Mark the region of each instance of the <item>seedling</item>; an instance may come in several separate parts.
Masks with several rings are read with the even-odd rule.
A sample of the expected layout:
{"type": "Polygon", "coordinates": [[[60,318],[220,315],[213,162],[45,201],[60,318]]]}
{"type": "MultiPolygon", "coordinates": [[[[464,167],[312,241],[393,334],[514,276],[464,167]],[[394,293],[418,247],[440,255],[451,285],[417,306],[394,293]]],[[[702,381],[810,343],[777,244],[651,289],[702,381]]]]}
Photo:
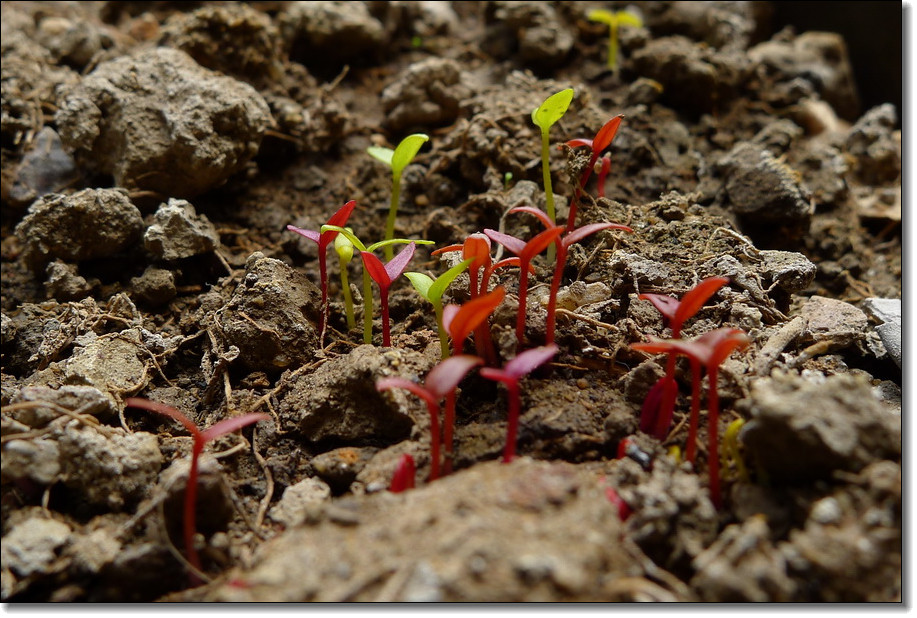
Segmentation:
{"type": "Polygon", "coordinates": [[[518,289],[519,300],[516,329],[517,342],[520,348],[524,342],[524,331],[526,319],[526,304],[528,284],[528,276],[532,259],[547,248],[554,246],[554,242],[564,230],[564,226],[552,226],[537,235],[528,242],[495,230],[485,229],[484,233],[491,238],[519,257],[520,267],[519,290],[518,289]]]}
{"type": "MultiPolygon", "coordinates": [[[[326,258],[327,247],[337,238],[338,232],[331,230],[326,231],[324,227],[319,232],[304,229],[288,224],[287,229],[318,243],[318,254],[321,290],[322,294],[322,309],[320,327],[321,338],[323,342],[328,313],[328,288],[326,258]]],[[[325,225],[344,227],[356,204],[355,200],[351,200],[338,210],[328,221],[325,225]]]]}
{"type": "MultiPolygon", "coordinates": [[[[683,296],[681,301],[666,295],[648,293],[639,295],[640,300],[648,300],[667,319],[672,332],[672,339],[679,339],[684,322],[694,316],[712,295],[730,280],[725,277],[712,277],[702,281],[683,296]]],[[[666,436],[671,425],[678,388],[675,379],[675,354],[670,354],[667,362],[665,376],[652,387],[645,401],[641,415],[640,429],[645,433],[650,433],[658,439],[663,440],[666,436]]],[[[693,463],[693,452],[690,437],[687,458],[693,463]]]]}
{"type": "MultiPolygon", "coordinates": [[[[366,246],[349,230],[338,226],[326,225],[321,227],[322,231],[335,231],[346,237],[362,253],[371,253],[377,249],[396,244],[406,244],[413,243],[417,245],[424,245],[435,244],[430,240],[393,239],[385,240],[366,246]]],[[[365,266],[364,259],[363,279],[364,311],[364,343],[372,344],[372,297],[371,276],[369,271],[365,266]]]]}
{"type": "Polygon", "coordinates": [[[482,368],[480,372],[481,376],[494,381],[500,381],[506,386],[508,398],[508,412],[507,435],[503,458],[503,463],[508,463],[514,460],[519,420],[521,409],[519,380],[526,375],[552,358],[558,352],[558,347],[554,344],[533,348],[522,352],[507,363],[503,369],[489,368],[482,368]]]}
{"type": "MultiPolygon", "coordinates": [[[[395,149],[374,146],[367,149],[368,154],[389,166],[392,171],[392,193],[384,240],[390,240],[394,238],[394,230],[400,196],[400,186],[402,174],[404,169],[416,155],[423,144],[430,139],[426,134],[412,134],[404,138],[395,149]]],[[[390,261],[393,257],[393,249],[391,245],[386,245],[385,250],[386,261],[390,261]]]]}
{"type": "Polygon", "coordinates": [[[443,325],[443,310],[442,297],[445,291],[455,278],[471,265],[474,259],[466,259],[448,270],[435,280],[426,274],[417,272],[409,272],[403,273],[411,282],[418,293],[433,305],[441,344],[441,353],[443,360],[449,356],[448,336],[443,325]]]}
{"type": "Polygon", "coordinates": [[[741,482],[749,482],[750,478],[744,459],[738,437],[740,431],[745,423],[744,419],[738,418],[731,422],[724,433],[723,438],[720,455],[721,459],[721,465],[724,470],[734,470],[734,475],[737,480],[741,482]]]}
{"type": "MultiPolygon", "coordinates": [[[[511,265],[519,266],[519,259],[515,257],[501,260],[496,263],[492,263],[490,239],[486,235],[479,233],[475,233],[468,236],[462,245],[452,245],[433,251],[431,255],[438,255],[442,253],[461,250],[463,259],[472,260],[469,269],[469,293],[472,300],[487,292],[491,275],[498,268],[511,265]]],[[[485,321],[475,331],[475,343],[478,355],[484,357],[489,365],[494,364],[496,359],[489,331],[485,321]]]]}
{"type": "Polygon", "coordinates": [[[639,16],[626,10],[616,11],[611,11],[603,9],[597,9],[589,12],[588,17],[589,20],[607,24],[609,27],[608,56],[607,60],[608,68],[613,72],[617,72],[618,68],[618,53],[619,49],[618,32],[619,27],[624,26],[640,28],[644,25],[639,16]]]}
{"type": "Polygon", "coordinates": [[[381,314],[382,324],[383,346],[387,347],[391,345],[390,334],[389,306],[388,302],[389,290],[394,281],[403,274],[416,249],[415,243],[411,242],[406,248],[384,265],[373,253],[366,251],[361,252],[364,268],[378,285],[380,290],[381,314]]]}
{"type": "MultiPolygon", "coordinates": [[[[348,329],[353,329],[356,327],[352,295],[350,289],[348,270],[348,266],[352,259],[354,251],[354,245],[346,236],[339,234],[334,238],[334,247],[339,259],[339,266],[341,283],[345,306],[345,312],[348,329]]],[[[352,228],[346,228],[346,230],[352,232],[352,228]]]]}
{"type": "MultiPolygon", "coordinates": [[[[194,538],[196,531],[196,505],[199,459],[206,443],[256,422],[270,419],[269,415],[261,413],[252,413],[222,420],[207,429],[202,431],[184,414],[175,408],[161,403],[139,398],[129,398],[125,400],[125,406],[143,409],[167,416],[181,423],[191,435],[193,441],[192,446],[191,464],[185,493],[184,510],[184,544],[189,562],[197,572],[202,572],[201,561],[194,544],[194,538]]],[[[193,572],[191,576],[194,583],[199,583],[199,577],[193,572]]]]}
{"type": "Polygon", "coordinates": [[[465,303],[461,306],[452,304],[448,305],[444,308],[443,319],[444,328],[448,331],[452,340],[453,355],[460,355],[463,350],[465,341],[469,335],[477,330],[480,325],[486,327],[486,321],[496,308],[503,300],[505,296],[504,287],[498,286],[491,291],[465,303]]]}
{"type": "Polygon", "coordinates": [[[428,373],[423,386],[401,377],[392,377],[380,379],[376,383],[376,387],[379,392],[395,388],[403,388],[408,390],[426,403],[431,420],[431,468],[430,481],[436,480],[440,474],[440,432],[439,421],[440,403],[445,397],[447,406],[444,419],[447,462],[451,461],[452,447],[452,434],[454,422],[454,392],[456,387],[472,368],[483,363],[482,359],[468,355],[457,355],[442,361],[428,373]]]}
{"type": "MultiPolygon", "coordinates": [[[[594,169],[599,157],[605,149],[609,147],[613,140],[624,117],[623,115],[619,115],[606,122],[593,139],[577,138],[566,142],[567,146],[571,148],[586,146],[590,147],[591,153],[589,162],[582,173],[579,184],[576,188],[570,203],[567,225],[567,231],[570,232],[574,229],[579,199],[594,169]]],[[[599,182],[599,195],[604,197],[604,179],[610,169],[610,158],[603,177],[600,171],[599,182]]]]}
{"type": "Polygon", "coordinates": [[[416,466],[413,457],[406,453],[401,456],[397,465],[391,481],[389,490],[393,493],[399,493],[415,487],[416,466]]]}
{"type": "MultiPolygon", "coordinates": [[[[548,97],[541,105],[533,110],[531,115],[533,123],[540,128],[542,145],[542,161],[543,181],[546,197],[546,211],[552,222],[556,224],[556,216],[549,161],[549,128],[558,121],[566,113],[575,93],[571,87],[548,97]]],[[[554,257],[553,248],[549,248],[548,257],[551,262],[554,257]]]]}
{"type": "Polygon", "coordinates": [[[605,198],[605,184],[611,168],[611,158],[609,153],[605,153],[601,159],[600,169],[598,173],[597,182],[597,194],[599,198],[605,198]]]}
{"type": "MultiPolygon", "coordinates": [[[[546,324],[546,344],[554,343],[557,297],[570,246],[578,242],[587,236],[602,230],[611,229],[617,229],[633,233],[632,229],[623,225],[611,223],[597,223],[583,226],[554,239],[557,250],[555,267],[550,290],[546,324]]],[[[552,228],[552,223],[545,213],[532,207],[517,207],[508,212],[526,212],[537,217],[548,231],[552,228]]]]}
{"type": "MultiPolygon", "coordinates": [[[[692,364],[692,401],[700,401],[700,373],[701,366],[706,368],[708,379],[708,434],[709,438],[708,457],[711,497],[718,509],[721,503],[719,476],[718,435],[719,402],[717,386],[719,366],[734,351],[745,347],[751,342],[743,330],[727,327],[708,332],[693,340],[664,340],[652,338],[650,342],[632,344],[632,348],[652,353],[674,353],[687,355],[692,364]]],[[[696,407],[692,404],[691,427],[689,438],[687,456],[688,460],[693,462],[699,411],[699,403],[696,407]]]]}
{"type": "MultiPolygon", "coordinates": [[[[605,495],[608,500],[615,508],[620,521],[625,522],[630,517],[633,512],[630,506],[623,500],[615,489],[610,486],[605,486],[605,495]]],[[[604,482],[604,478],[601,480],[604,482]]]]}

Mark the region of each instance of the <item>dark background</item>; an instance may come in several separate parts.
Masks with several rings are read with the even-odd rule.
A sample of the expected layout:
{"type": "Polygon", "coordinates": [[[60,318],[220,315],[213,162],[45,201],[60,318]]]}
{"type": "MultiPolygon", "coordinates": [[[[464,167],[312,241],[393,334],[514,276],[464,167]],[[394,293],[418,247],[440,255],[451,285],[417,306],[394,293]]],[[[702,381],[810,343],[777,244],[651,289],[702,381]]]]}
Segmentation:
{"type": "Polygon", "coordinates": [[[903,112],[903,28],[904,8],[901,2],[876,0],[872,1],[828,2],[773,2],[773,32],[778,31],[788,25],[793,26],[797,33],[813,30],[836,32],[842,35],[846,41],[860,97],[862,113],[875,106],[886,102],[895,104],[900,116],[903,112]]]}

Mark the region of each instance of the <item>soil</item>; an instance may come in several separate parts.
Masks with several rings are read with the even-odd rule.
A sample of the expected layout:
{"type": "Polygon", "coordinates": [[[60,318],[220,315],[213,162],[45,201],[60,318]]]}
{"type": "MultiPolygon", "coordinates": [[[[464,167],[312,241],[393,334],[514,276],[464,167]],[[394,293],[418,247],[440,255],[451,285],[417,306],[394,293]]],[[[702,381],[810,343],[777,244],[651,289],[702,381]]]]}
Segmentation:
{"type": "MultiPolygon", "coordinates": [[[[588,19],[593,2],[325,2],[2,3],[2,566],[0,596],[5,601],[901,601],[901,131],[895,102],[862,106],[844,39],[835,33],[772,28],[768,3],[635,2],[643,27],[620,27],[620,68],[607,67],[607,26],[588,19]],[[550,95],[570,86],[576,93],[567,113],[550,130],[550,163],[559,221],[564,222],[588,152],[562,143],[592,136],[612,117],[623,114],[604,188],[592,177],[578,201],[577,225],[615,221],[634,231],[603,230],[571,246],[559,296],[556,355],[521,382],[522,411],[515,461],[501,463],[507,423],[507,390],[473,372],[459,386],[453,473],[430,482],[430,418],[424,403],[403,389],[378,393],[375,381],[392,375],[420,382],[441,358],[435,314],[404,278],[393,283],[390,301],[392,345],[383,348],[377,296],[372,345],[346,323],[336,253],[328,251],[330,315],[322,333],[317,245],[285,228],[317,230],[348,200],[358,203],[347,223],[361,239],[382,239],[393,184],[390,169],[366,153],[420,131],[431,138],[404,172],[395,234],[436,244],[418,245],[409,269],[437,276],[456,261],[430,252],[490,227],[527,240],[542,229],[534,217],[506,212],[519,205],[545,208],[539,134],[530,113],[550,95]],[[730,278],[683,328],[686,339],[726,326],[744,330],[750,342],[719,367],[720,435],[744,422],[722,469],[723,505],[711,498],[707,415],[701,417],[696,466],[684,460],[691,404],[691,365],[680,359],[674,423],[662,440],[639,430],[643,401],[665,369],[665,357],[635,350],[630,344],[673,335],[644,293],[681,297],[704,278],[730,278]],[[177,422],[124,404],[132,396],[174,405],[202,428],[245,412],[266,412],[271,418],[209,443],[200,465],[196,545],[202,559],[201,585],[190,574],[180,530],[192,439],[177,422]],[[406,453],[417,461],[417,487],[398,493],[387,491],[396,466],[406,453]]],[[[504,268],[491,279],[507,293],[488,325],[501,365],[517,354],[518,269],[504,268]]],[[[530,275],[524,349],[543,345],[552,266],[542,255],[530,275]]],[[[467,302],[468,276],[451,284],[445,302],[467,302]]],[[[351,261],[350,282],[361,282],[359,260],[351,261]]],[[[363,287],[352,285],[359,317],[363,287]]]]}

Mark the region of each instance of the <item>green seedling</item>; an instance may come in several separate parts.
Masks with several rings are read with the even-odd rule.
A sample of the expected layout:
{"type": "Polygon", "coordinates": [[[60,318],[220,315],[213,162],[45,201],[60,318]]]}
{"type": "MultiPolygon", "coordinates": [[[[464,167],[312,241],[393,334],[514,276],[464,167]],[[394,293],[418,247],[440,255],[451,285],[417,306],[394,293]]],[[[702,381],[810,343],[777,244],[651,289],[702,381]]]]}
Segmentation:
{"type": "MultiPolygon", "coordinates": [[[[413,159],[423,144],[430,139],[426,134],[412,134],[404,138],[395,149],[374,146],[367,149],[369,155],[391,167],[393,180],[391,199],[384,240],[390,240],[394,238],[394,230],[400,196],[400,186],[403,170],[413,159]]],[[[389,245],[384,248],[386,260],[390,261],[393,257],[393,247],[389,245]]]]}
{"type": "Polygon", "coordinates": [[[396,256],[384,264],[372,253],[367,251],[361,252],[361,256],[364,266],[364,272],[368,272],[380,289],[381,317],[382,324],[383,346],[387,347],[391,346],[390,335],[389,304],[388,300],[390,288],[394,281],[403,274],[409,261],[414,255],[416,244],[412,242],[396,256]]]}
{"type": "Polygon", "coordinates": [[[125,406],[138,408],[164,415],[181,423],[191,435],[193,441],[191,461],[184,503],[184,544],[189,563],[197,571],[191,573],[192,583],[200,583],[200,577],[196,574],[202,572],[201,561],[194,544],[194,538],[196,531],[196,506],[199,459],[206,444],[222,436],[236,431],[248,425],[264,420],[269,420],[271,416],[261,413],[252,413],[222,420],[207,429],[202,431],[182,412],[168,405],[140,398],[129,398],[125,400],[125,406]]]}
{"type": "MultiPolygon", "coordinates": [[[[341,283],[345,306],[345,312],[348,329],[353,329],[356,327],[354,310],[352,296],[349,283],[348,266],[353,257],[354,249],[353,243],[344,235],[338,234],[334,240],[334,249],[338,256],[341,283]]],[[[347,227],[346,230],[352,233],[352,228],[347,227]]]]}
{"type": "MultiPolygon", "coordinates": [[[[321,338],[323,342],[328,315],[328,288],[326,258],[327,247],[335,240],[338,235],[336,231],[330,230],[326,231],[324,227],[318,232],[288,225],[287,229],[313,241],[318,244],[318,254],[320,277],[320,283],[322,295],[322,308],[320,328],[321,338]]],[[[336,226],[344,226],[356,205],[355,201],[351,200],[339,209],[328,221],[325,225],[336,226]]]]}
{"type": "Polygon", "coordinates": [[[489,368],[482,368],[480,372],[481,376],[494,381],[502,382],[506,386],[508,397],[508,412],[507,435],[503,458],[504,463],[510,463],[515,458],[516,440],[521,409],[519,380],[526,375],[549,360],[557,353],[558,349],[557,345],[549,345],[534,348],[524,351],[508,362],[503,369],[489,368]]]}
{"type": "MultiPolygon", "coordinates": [[[[611,223],[594,223],[577,228],[555,239],[556,253],[556,263],[549,295],[546,324],[546,344],[554,344],[557,298],[570,246],[578,242],[587,236],[602,230],[615,229],[633,233],[632,229],[623,225],[611,223]]],[[[547,230],[552,229],[552,224],[546,213],[531,207],[517,207],[508,212],[523,212],[531,214],[537,217],[547,230]]]]}
{"type": "Polygon", "coordinates": [[[485,229],[484,233],[493,240],[501,244],[507,249],[518,256],[520,261],[519,296],[516,330],[518,348],[522,347],[524,343],[524,332],[526,320],[526,311],[528,284],[528,276],[530,269],[530,264],[534,257],[547,248],[553,248],[555,241],[564,230],[564,226],[553,226],[540,233],[528,242],[495,230],[485,229]]]}
{"type": "Polygon", "coordinates": [[[465,271],[474,260],[466,259],[448,270],[437,278],[435,280],[426,274],[417,272],[409,272],[403,273],[411,282],[419,294],[433,305],[441,344],[441,352],[443,360],[449,356],[448,336],[443,325],[443,307],[442,298],[447,288],[458,275],[465,271]]]}
{"type": "Polygon", "coordinates": [[[447,471],[451,469],[452,447],[452,436],[455,413],[455,389],[459,383],[471,369],[483,362],[480,358],[468,355],[456,355],[440,362],[428,373],[423,386],[401,377],[391,377],[378,380],[375,385],[379,392],[395,388],[404,388],[426,402],[431,421],[431,466],[430,481],[436,480],[440,474],[440,434],[439,423],[440,401],[446,398],[446,408],[444,420],[447,463],[447,471]]]}
{"type": "Polygon", "coordinates": [[[588,16],[588,20],[603,23],[609,26],[608,52],[607,63],[609,69],[613,72],[617,72],[618,68],[619,43],[618,36],[618,31],[621,26],[625,26],[639,28],[643,26],[643,23],[639,16],[626,10],[616,11],[611,11],[603,9],[596,9],[589,12],[588,16]]]}
{"type": "MultiPolygon", "coordinates": [[[[361,254],[365,252],[371,253],[380,248],[397,244],[405,244],[414,243],[418,245],[429,245],[435,243],[425,240],[397,239],[390,239],[377,242],[367,246],[354,235],[350,230],[334,225],[326,225],[321,228],[321,232],[330,231],[335,231],[346,237],[361,254]]],[[[372,300],[372,281],[370,273],[364,267],[363,274],[364,318],[364,343],[372,344],[372,317],[373,313],[372,300]]]]}
{"type": "MultiPolygon", "coordinates": [[[[543,181],[546,198],[546,209],[552,223],[556,223],[556,215],[549,160],[549,128],[558,121],[566,113],[575,93],[571,87],[550,96],[538,107],[533,110],[531,115],[533,123],[540,128],[542,145],[542,161],[543,181]]],[[[548,255],[549,261],[553,261],[554,257],[553,245],[550,245],[548,255]]]]}
{"type": "Polygon", "coordinates": [[[738,435],[745,423],[744,419],[739,418],[731,422],[724,433],[720,454],[721,460],[721,465],[724,470],[730,470],[734,471],[734,476],[737,481],[747,483],[750,479],[748,470],[745,464],[741,446],[739,442],[738,435]]]}
{"type": "MultiPolygon", "coordinates": [[[[692,416],[691,420],[696,441],[696,429],[700,395],[701,367],[706,368],[708,380],[708,419],[707,428],[709,440],[708,459],[711,498],[718,509],[722,503],[720,490],[718,436],[719,401],[717,383],[720,366],[733,351],[746,347],[751,342],[747,335],[740,329],[726,327],[711,331],[692,340],[664,340],[652,338],[649,343],[632,343],[631,348],[651,353],[673,353],[682,354],[688,357],[692,368],[692,403],[692,416]]],[[[689,438],[688,449],[688,459],[693,456],[693,443],[689,438]]]]}

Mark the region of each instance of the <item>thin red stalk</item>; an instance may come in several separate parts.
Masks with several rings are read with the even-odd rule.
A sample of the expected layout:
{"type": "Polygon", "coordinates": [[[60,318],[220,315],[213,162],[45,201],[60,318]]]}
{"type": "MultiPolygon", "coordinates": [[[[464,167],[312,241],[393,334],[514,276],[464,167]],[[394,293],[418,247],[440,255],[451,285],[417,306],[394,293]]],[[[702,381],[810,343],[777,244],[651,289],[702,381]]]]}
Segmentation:
{"type": "Polygon", "coordinates": [[[719,467],[718,436],[718,423],[719,409],[717,385],[718,377],[718,368],[715,364],[708,367],[708,423],[707,427],[709,439],[708,457],[711,499],[718,510],[722,504],[720,490],[719,467]]]}
{"type": "Polygon", "coordinates": [[[433,481],[440,477],[440,444],[439,407],[433,401],[426,401],[431,420],[431,471],[429,480],[433,481]]]}
{"type": "Polygon", "coordinates": [[[656,419],[653,436],[660,440],[664,440],[667,435],[673,419],[675,402],[678,390],[677,383],[675,380],[675,372],[677,353],[671,351],[668,355],[666,370],[666,380],[671,381],[663,389],[658,413],[656,419]]]}
{"type": "Polygon", "coordinates": [[[557,243],[556,263],[551,285],[548,305],[547,310],[546,333],[546,346],[554,343],[557,298],[567,258],[568,252],[567,248],[562,241],[557,243]]]}
{"type": "Polygon", "coordinates": [[[524,343],[524,332],[526,321],[526,310],[528,277],[528,261],[521,261],[521,270],[519,278],[517,325],[516,326],[517,345],[521,348],[524,343]]]}
{"type": "Polygon", "coordinates": [[[597,181],[598,188],[597,191],[598,197],[603,198],[605,197],[605,183],[610,170],[610,158],[607,154],[602,160],[600,170],[598,174],[597,181]]]}
{"type": "Polygon", "coordinates": [[[578,187],[576,187],[569,206],[569,210],[568,219],[566,227],[566,232],[571,232],[575,227],[575,223],[578,205],[578,200],[582,193],[591,175],[593,168],[598,157],[597,153],[593,152],[589,163],[583,173],[578,187]]]}
{"type": "Polygon", "coordinates": [[[453,439],[455,419],[456,394],[454,389],[446,395],[445,402],[443,425],[444,461],[443,474],[447,475],[452,472],[453,464],[453,439]]]}
{"type": "Polygon", "coordinates": [[[388,289],[381,286],[380,287],[381,314],[382,324],[383,346],[386,347],[391,347],[390,334],[389,314],[388,295],[388,289]]]}
{"type": "MultiPolygon", "coordinates": [[[[202,571],[202,565],[194,543],[194,539],[196,527],[196,501],[198,485],[198,473],[199,459],[204,447],[204,441],[194,435],[191,464],[185,493],[184,512],[184,539],[185,549],[189,563],[198,571],[202,571]]],[[[193,570],[190,575],[193,585],[201,583],[200,579],[193,570]]]]}
{"type": "Polygon", "coordinates": [[[518,381],[505,381],[507,390],[508,404],[508,412],[507,439],[504,451],[503,462],[508,463],[512,461],[515,457],[516,443],[521,405],[518,381]]]}
{"type": "Polygon", "coordinates": [[[470,297],[472,300],[478,297],[479,293],[479,286],[478,281],[479,269],[473,267],[473,265],[469,269],[469,273],[470,283],[469,287],[470,297]]]}
{"type": "Polygon", "coordinates": [[[700,363],[692,357],[689,357],[691,366],[692,376],[692,404],[690,416],[689,433],[686,451],[686,459],[693,465],[696,459],[697,441],[697,434],[699,425],[700,405],[701,373],[702,369],[700,363]]]}

